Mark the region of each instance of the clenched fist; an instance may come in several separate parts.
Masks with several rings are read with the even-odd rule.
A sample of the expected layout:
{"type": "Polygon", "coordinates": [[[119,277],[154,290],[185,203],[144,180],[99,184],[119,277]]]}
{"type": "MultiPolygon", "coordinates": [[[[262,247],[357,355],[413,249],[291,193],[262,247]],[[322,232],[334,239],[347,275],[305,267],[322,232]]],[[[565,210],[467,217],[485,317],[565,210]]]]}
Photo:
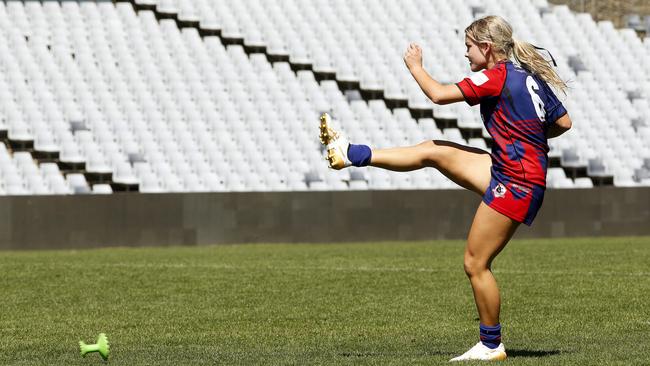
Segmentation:
{"type": "Polygon", "coordinates": [[[408,69],[412,71],[416,68],[422,68],[422,50],[420,46],[415,43],[411,43],[407,49],[404,55],[404,61],[408,69]]]}

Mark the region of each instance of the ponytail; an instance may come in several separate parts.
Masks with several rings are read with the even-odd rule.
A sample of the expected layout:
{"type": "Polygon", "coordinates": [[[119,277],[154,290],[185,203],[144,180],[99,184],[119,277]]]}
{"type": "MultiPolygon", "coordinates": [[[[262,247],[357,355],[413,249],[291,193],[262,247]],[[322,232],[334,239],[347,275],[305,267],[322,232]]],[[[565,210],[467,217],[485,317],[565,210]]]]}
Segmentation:
{"type": "Polygon", "coordinates": [[[537,75],[546,82],[566,94],[567,85],[559,76],[547,60],[543,58],[537,50],[538,48],[527,42],[521,41],[513,38],[512,54],[517,62],[525,69],[537,75]]]}

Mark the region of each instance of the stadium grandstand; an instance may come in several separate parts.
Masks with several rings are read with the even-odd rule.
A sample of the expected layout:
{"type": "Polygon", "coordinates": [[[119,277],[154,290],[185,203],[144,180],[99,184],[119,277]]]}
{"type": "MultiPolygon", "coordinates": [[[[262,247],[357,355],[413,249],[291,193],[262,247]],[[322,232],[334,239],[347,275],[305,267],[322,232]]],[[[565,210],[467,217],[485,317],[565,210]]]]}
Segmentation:
{"type": "Polygon", "coordinates": [[[587,188],[603,185],[627,187],[650,186],[650,40],[640,38],[632,28],[616,29],[611,21],[596,21],[587,13],[573,13],[567,6],[550,4],[544,0],[387,1],[211,0],[136,0],[112,2],[90,1],[0,1],[0,133],[6,144],[0,144],[0,195],[37,195],[124,192],[314,191],[457,188],[455,184],[433,169],[395,175],[382,170],[329,171],[317,138],[318,113],[328,111],[341,121],[352,141],[370,142],[376,148],[412,144],[428,139],[444,139],[488,150],[491,142],[476,110],[463,105],[438,106],[428,101],[403,65],[402,52],[412,40],[422,44],[426,69],[437,79],[455,83],[470,73],[463,50],[463,27],[479,16],[498,12],[511,22],[519,38],[548,49],[570,89],[564,100],[575,126],[564,138],[550,140],[549,188],[587,188]],[[613,52],[617,57],[600,57],[605,52],[613,52]]]}
{"type": "Polygon", "coordinates": [[[518,365],[650,365],[650,116],[650,0],[2,0],[0,10],[0,365],[119,365],[431,365],[470,360],[499,360],[518,365]],[[569,85],[565,94],[563,85],[548,65],[569,85]],[[408,149],[376,150],[407,145],[408,149]]]}

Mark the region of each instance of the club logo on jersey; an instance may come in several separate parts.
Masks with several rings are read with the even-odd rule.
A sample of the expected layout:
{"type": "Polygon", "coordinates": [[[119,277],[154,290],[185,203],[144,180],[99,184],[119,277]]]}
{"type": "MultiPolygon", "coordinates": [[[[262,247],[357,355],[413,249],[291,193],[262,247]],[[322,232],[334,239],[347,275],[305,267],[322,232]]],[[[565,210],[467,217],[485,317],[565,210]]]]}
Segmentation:
{"type": "Polygon", "coordinates": [[[492,189],[493,194],[495,198],[500,198],[504,197],[507,191],[506,187],[501,183],[500,182],[497,186],[492,189]]]}
{"type": "Polygon", "coordinates": [[[489,80],[488,76],[483,73],[482,71],[471,76],[470,79],[476,86],[479,86],[485,83],[489,80]]]}

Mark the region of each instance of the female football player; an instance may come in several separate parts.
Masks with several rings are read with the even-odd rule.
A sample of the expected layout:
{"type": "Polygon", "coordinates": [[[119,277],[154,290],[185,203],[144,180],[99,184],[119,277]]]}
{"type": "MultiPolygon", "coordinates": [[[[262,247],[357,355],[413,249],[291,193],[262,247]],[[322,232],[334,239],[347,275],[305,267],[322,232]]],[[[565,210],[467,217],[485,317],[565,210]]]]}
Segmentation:
{"type": "Polygon", "coordinates": [[[487,16],[472,23],[465,30],[466,57],[472,71],[477,73],[455,84],[444,85],[435,80],[422,68],[422,49],[414,43],[409,46],[404,56],[406,66],[425,94],[436,104],[446,104],[464,101],[471,106],[479,104],[485,127],[494,140],[491,153],[446,141],[426,141],[414,146],[374,150],[367,146],[349,144],[344,135],[332,127],[332,122],[326,113],[320,117],[320,141],[327,146],[327,158],[331,168],[340,169],[350,166],[371,166],[396,171],[408,171],[428,167],[436,168],[452,181],[482,196],[482,200],[475,214],[468,237],[464,257],[464,269],[470,281],[480,321],[479,328],[480,341],[468,351],[452,360],[502,360],[506,358],[505,347],[501,341],[500,308],[500,296],[496,281],[491,271],[491,262],[505,246],[521,223],[531,225],[541,205],[545,191],[548,147],[547,139],[559,136],[570,129],[572,122],[562,104],[554,94],[549,84],[562,91],[566,90],[566,85],[532,44],[513,39],[511,26],[500,16],[487,16]]]}

